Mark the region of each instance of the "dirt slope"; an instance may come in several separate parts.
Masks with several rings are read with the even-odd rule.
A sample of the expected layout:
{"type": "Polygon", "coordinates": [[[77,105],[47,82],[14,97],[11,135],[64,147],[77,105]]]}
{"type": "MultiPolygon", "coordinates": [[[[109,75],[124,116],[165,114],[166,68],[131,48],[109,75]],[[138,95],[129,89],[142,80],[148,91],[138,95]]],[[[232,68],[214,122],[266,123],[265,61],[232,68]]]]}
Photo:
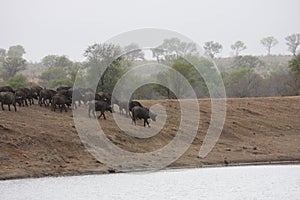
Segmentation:
{"type": "MultiPolygon", "coordinates": [[[[227,115],[224,128],[217,144],[206,158],[202,159],[197,156],[209,124],[211,112],[210,107],[210,100],[199,100],[201,112],[201,120],[197,136],[188,150],[175,162],[168,167],[191,167],[212,166],[218,164],[223,165],[225,160],[230,164],[266,161],[300,161],[300,97],[286,97],[282,98],[267,98],[227,99],[227,115]]],[[[74,125],[71,111],[65,113],[53,112],[48,108],[33,105],[29,107],[18,107],[18,112],[0,111],[0,179],[27,177],[36,177],[53,175],[99,173],[108,173],[113,171],[92,157],[82,144],[74,125]]],[[[178,102],[173,100],[153,100],[149,101],[140,101],[147,107],[158,103],[165,106],[168,117],[165,127],[156,135],[147,139],[142,139],[127,135],[116,125],[111,114],[107,114],[107,120],[99,120],[100,124],[109,139],[123,149],[138,152],[148,152],[162,147],[170,142],[176,134],[180,120],[180,108],[178,102]]],[[[152,128],[156,127],[158,122],[151,122],[152,128]]],[[[127,124],[130,120],[122,116],[127,124]]],[[[82,111],[86,113],[86,108],[81,107],[82,111]]],[[[142,126],[141,121],[137,125],[142,126]]]]}

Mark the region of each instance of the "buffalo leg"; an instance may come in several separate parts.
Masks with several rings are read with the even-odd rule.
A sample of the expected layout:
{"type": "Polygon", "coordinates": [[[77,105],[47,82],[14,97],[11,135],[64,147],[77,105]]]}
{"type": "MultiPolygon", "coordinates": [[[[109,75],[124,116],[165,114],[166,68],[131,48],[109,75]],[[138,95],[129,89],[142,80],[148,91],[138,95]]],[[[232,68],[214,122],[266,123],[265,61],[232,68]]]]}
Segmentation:
{"type": "Polygon", "coordinates": [[[13,105],[15,109],[15,113],[17,111],[15,102],[13,105]]]}
{"type": "Polygon", "coordinates": [[[89,119],[91,117],[90,114],[91,108],[90,110],[89,108],[88,113],[89,119]]]}
{"type": "Polygon", "coordinates": [[[65,112],[67,112],[67,108],[63,103],[63,105],[65,112]]]}
{"type": "Polygon", "coordinates": [[[100,118],[103,114],[102,111],[98,117],[99,120],[100,118]]]}
{"type": "Polygon", "coordinates": [[[8,104],[9,111],[11,111],[10,106],[10,104],[8,104]]]}
{"type": "Polygon", "coordinates": [[[133,123],[136,127],[136,120],[133,116],[132,118],[132,125],[133,123]]]}
{"type": "Polygon", "coordinates": [[[1,106],[3,111],[4,111],[3,102],[1,102],[1,106]]]}
{"type": "Polygon", "coordinates": [[[149,123],[147,119],[144,119],[144,126],[145,128],[147,123],[148,127],[150,127],[149,123]]]}
{"type": "Polygon", "coordinates": [[[88,111],[89,117],[90,118],[91,117],[90,114],[91,110],[95,119],[96,118],[95,111],[94,110],[89,108],[89,113],[88,111]]]}

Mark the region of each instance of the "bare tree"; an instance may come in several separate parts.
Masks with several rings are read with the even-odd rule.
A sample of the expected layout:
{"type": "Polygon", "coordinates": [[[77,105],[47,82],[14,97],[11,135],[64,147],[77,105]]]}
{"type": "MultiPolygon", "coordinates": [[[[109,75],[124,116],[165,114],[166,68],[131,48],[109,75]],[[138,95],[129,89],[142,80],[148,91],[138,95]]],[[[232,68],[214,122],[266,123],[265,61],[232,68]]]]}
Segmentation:
{"type": "Polygon", "coordinates": [[[266,37],[261,40],[261,44],[267,49],[267,55],[270,55],[271,48],[278,44],[278,40],[272,36],[267,36],[269,37],[266,37]]]}
{"type": "Polygon", "coordinates": [[[243,42],[241,41],[236,41],[232,46],[231,44],[231,48],[234,52],[235,50],[235,56],[239,56],[239,53],[247,48],[243,42]]]}
{"type": "Polygon", "coordinates": [[[171,60],[176,59],[180,57],[191,56],[195,56],[199,55],[199,51],[196,44],[192,42],[184,42],[177,38],[171,38],[167,39],[164,39],[163,43],[156,48],[151,49],[153,57],[155,57],[156,58],[158,62],[163,59],[166,60],[171,60]]]}
{"type": "Polygon", "coordinates": [[[285,40],[287,41],[286,43],[288,46],[288,51],[289,51],[295,56],[296,56],[297,48],[300,44],[300,35],[299,33],[297,34],[293,34],[286,37],[285,40]]]}
{"type": "Polygon", "coordinates": [[[6,55],[6,50],[2,48],[0,48],[0,57],[3,57],[3,59],[6,55]]]}
{"type": "Polygon", "coordinates": [[[124,56],[128,57],[126,58],[132,61],[140,59],[143,60],[145,60],[144,56],[145,56],[144,52],[140,49],[139,45],[135,43],[132,43],[124,47],[124,49],[127,54],[124,56]]]}
{"type": "Polygon", "coordinates": [[[212,59],[215,58],[216,54],[220,53],[221,52],[223,47],[222,46],[222,45],[217,42],[211,41],[207,42],[206,41],[203,47],[205,51],[205,54],[212,58],[212,59]]]}

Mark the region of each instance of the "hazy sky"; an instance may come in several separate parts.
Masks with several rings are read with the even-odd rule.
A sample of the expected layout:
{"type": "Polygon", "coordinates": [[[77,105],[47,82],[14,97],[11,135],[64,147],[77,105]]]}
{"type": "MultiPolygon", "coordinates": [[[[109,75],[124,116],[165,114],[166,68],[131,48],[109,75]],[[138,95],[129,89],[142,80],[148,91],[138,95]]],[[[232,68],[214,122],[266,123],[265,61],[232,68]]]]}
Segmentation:
{"type": "Polygon", "coordinates": [[[20,44],[25,47],[26,53],[25,58],[32,61],[39,61],[45,56],[50,54],[67,55],[70,59],[80,61],[84,59],[82,55],[87,46],[97,42],[103,42],[120,33],[141,28],[160,28],[172,30],[188,36],[202,47],[204,42],[212,40],[217,41],[223,45],[222,57],[230,55],[230,45],[237,40],[245,41],[247,48],[243,54],[265,54],[265,50],[260,43],[261,38],[272,35],[280,42],[270,53],[288,54],[284,38],[293,33],[300,33],[300,0],[294,0],[207,0],[203,1],[199,0],[117,0],[102,1],[98,0],[87,0],[81,1],[69,0],[0,0],[0,48],[7,48],[12,45],[20,44]]]}

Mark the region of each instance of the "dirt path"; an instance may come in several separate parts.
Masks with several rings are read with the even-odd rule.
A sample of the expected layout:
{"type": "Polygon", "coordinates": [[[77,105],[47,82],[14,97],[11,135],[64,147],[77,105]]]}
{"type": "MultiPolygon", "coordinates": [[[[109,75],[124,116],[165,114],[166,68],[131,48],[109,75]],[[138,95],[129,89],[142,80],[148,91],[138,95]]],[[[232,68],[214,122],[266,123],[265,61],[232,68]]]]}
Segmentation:
{"type": "MultiPolygon", "coordinates": [[[[224,159],[230,164],[266,161],[300,161],[300,97],[286,97],[282,98],[227,99],[227,115],[224,128],[217,144],[206,158],[202,159],[197,156],[203,141],[210,119],[210,100],[199,100],[201,112],[201,121],[197,136],[188,150],[175,162],[168,167],[193,167],[210,166],[218,164],[224,165],[224,159]]],[[[108,173],[113,171],[95,159],[83,146],[75,128],[71,111],[65,113],[53,112],[48,108],[35,105],[28,107],[19,107],[17,112],[0,111],[0,179],[27,177],[36,177],[53,175],[99,173],[108,173]]],[[[167,115],[165,127],[156,135],[147,139],[141,139],[125,134],[116,124],[111,114],[107,114],[108,121],[100,120],[100,124],[109,139],[121,148],[136,152],[148,152],[162,147],[170,142],[177,132],[180,119],[178,112],[180,108],[177,101],[169,100],[141,101],[144,105],[148,106],[158,103],[165,106],[167,115]]],[[[160,124],[159,120],[157,123],[151,122],[151,129],[155,129],[160,124]]],[[[122,116],[123,123],[130,123],[129,119],[122,116]]]]}

